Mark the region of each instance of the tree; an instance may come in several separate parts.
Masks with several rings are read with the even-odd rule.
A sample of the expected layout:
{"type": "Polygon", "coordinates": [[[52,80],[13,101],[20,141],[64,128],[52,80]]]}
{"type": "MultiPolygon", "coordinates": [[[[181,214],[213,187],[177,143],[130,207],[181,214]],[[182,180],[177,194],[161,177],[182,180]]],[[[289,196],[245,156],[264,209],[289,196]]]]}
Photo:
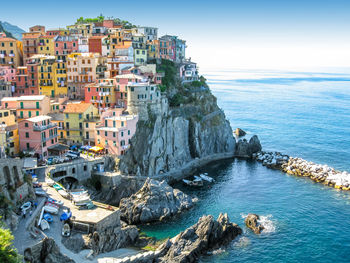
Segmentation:
{"type": "Polygon", "coordinates": [[[7,263],[20,263],[21,259],[15,248],[13,246],[13,242],[14,238],[10,231],[10,230],[4,228],[4,224],[0,221],[0,262],[7,263]]]}

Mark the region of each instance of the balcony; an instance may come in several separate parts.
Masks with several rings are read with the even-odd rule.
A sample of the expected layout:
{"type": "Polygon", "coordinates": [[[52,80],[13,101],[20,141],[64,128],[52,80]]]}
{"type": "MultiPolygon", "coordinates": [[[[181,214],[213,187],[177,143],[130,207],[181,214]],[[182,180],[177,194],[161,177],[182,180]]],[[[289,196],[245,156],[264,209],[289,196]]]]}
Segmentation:
{"type": "Polygon", "coordinates": [[[55,123],[51,123],[47,125],[35,126],[33,126],[33,130],[36,131],[43,131],[50,128],[56,127],[58,125],[55,123]]]}
{"type": "Polygon", "coordinates": [[[58,134],[54,134],[56,135],[49,136],[48,138],[42,138],[42,142],[45,142],[58,137],[58,134]]]}

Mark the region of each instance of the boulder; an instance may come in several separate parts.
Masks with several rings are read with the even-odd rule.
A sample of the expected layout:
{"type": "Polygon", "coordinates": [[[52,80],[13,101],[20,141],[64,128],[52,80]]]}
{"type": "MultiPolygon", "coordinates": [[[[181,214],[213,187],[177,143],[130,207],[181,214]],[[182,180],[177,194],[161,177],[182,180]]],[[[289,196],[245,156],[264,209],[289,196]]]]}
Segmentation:
{"type": "Polygon", "coordinates": [[[26,262],[39,263],[74,263],[75,261],[60,252],[60,250],[58,246],[52,238],[45,237],[45,238],[35,245],[29,248],[25,249],[24,254],[24,259],[26,262]]]}
{"type": "Polygon", "coordinates": [[[236,128],[235,133],[237,137],[241,137],[246,135],[246,132],[243,130],[239,128],[236,128]]]}
{"type": "Polygon", "coordinates": [[[63,238],[62,241],[63,245],[68,249],[74,252],[74,253],[78,253],[82,250],[88,248],[88,240],[89,238],[85,235],[76,233],[76,234],[69,236],[71,237],[63,238]]]}
{"type": "Polygon", "coordinates": [[[248,214],[248,215],[245,220],[245,222],[246,226],[252,230],[255,234],[260,234],[261,232],[264,228],[260,223],[259,225],[258,219],[259,221],[259,216],[256,214],[248,214]]]}
{"type": "Polygon", "coordinates": [[[251,158],[253,154],[258,152],[261,151],[262,148],[259,140],[257,136],[255,134],[249,141],[249,142],[245,139],[241,140],[241,138],[237,143],[235,152],[235,156],[238,157],[251,158]]]}
{"type": "Polygon", "coordinates": [[[220,214],[216,221],[211,215],[201,217],[198,222],[173,238],[168,240],[157,249],[159,256],[158,262],[181,262],[183,263],[198,262],[200,256],[205,254],[210,251],[227,245],[239,235],[243,232],[238,225],[231,223],[227,215],[228,214],[220,214]]]}
{"type": "Polygon", "coordinates": [[[156,180],[148,178],[141,189],[130,197],[128,198],[123,198],[120,203],[121,218],[130,224],[139,224],[162,220],[166,219],[172,216],[192,207],[193,205],[193,199],[179,190],[171,188],[165,181],[160,182],[156,180]]]}

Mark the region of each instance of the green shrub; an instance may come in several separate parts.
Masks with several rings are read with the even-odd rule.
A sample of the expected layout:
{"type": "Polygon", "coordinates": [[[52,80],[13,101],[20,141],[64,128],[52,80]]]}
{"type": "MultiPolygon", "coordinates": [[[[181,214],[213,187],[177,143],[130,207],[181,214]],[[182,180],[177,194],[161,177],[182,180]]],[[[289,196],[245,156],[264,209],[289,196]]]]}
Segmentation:
{"type": "Polygon", "coordinates": [[[18,254],[16,250],[13,246],[13,242],[14,238],[10,231],[10,230],[4,228],[4,223],[0,221],[0,262],[9,263],[17,263],[22,262],[20,255],[18,254]]]}

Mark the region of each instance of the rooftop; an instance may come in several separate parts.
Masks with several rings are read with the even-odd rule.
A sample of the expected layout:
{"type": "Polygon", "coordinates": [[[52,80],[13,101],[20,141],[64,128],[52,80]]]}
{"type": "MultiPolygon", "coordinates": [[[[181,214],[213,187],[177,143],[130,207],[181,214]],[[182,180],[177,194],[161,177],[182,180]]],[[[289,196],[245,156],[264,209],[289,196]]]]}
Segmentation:
{"type": "Polygon", "coordinates": [[[44,95],[30,95],[26,96],[22,96],[18,97],[18,99],[16,100],[21,101],[40,101],[46,98],[46,96],[44,95]]]}
{"type": "Polygon", "coordinates": [[[65,108],[64,113],[83,113],[93,104],[89,103],[86,103],[83,102],[79,103],[73,103],[67,104],[66,109],[65,108]]]}
{"type": "Polygon", "coordinates": [[[2,37],[1,39],[0,37],[0,42],[13,42],[18,40],[12,38],[6,37],[2,37]]]}
{"type": "Polygon", "coordinates": [[[40,122],[42,121],[51,119],[51,117],[46,115],[42,115],[38,116],[26,119],[28,121],[33,122],[37,123],[35,122],[40,122]]]}
{"type": "Polygon", "coordinates": [[[145,78],[144,77],[140,75],[132,74],[120,74],[122,75],[118,75],[113,78],[120,79],[137,79],[141,80],[145,78]]]}

